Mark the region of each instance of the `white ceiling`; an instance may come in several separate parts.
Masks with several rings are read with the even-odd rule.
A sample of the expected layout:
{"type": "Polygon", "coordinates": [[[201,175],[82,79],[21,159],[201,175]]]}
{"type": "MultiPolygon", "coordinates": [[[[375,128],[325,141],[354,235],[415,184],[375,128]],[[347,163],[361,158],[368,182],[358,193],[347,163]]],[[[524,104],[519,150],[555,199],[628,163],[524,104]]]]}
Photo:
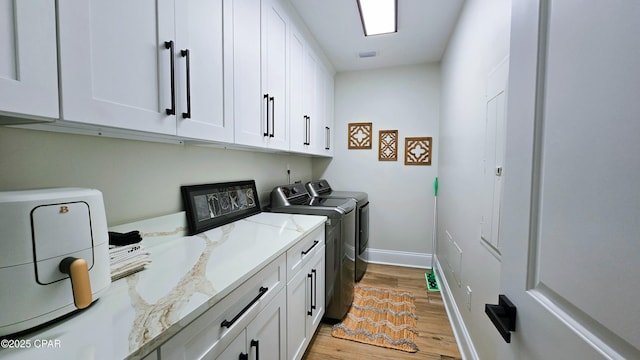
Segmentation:
{"type": "Polygon", "coordinates": [[[398,33],[364,37],[356,0],[290,0],[330,60],[338,71],[348,71],[440,61],[456,22],[464,0],[398,0],[398,33]],[[378,55],[372,58],[359,58],[358,53],[365,51],[377,51],[378,55]]]}

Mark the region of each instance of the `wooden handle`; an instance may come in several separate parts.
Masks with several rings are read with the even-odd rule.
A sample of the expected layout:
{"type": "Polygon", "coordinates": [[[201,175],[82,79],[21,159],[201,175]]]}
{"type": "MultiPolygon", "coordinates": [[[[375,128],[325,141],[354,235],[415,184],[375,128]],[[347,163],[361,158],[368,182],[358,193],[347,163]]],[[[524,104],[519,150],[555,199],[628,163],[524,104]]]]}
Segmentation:
{"type": "Polygon", "coordinates": [[[60,271],[69,275],[71,280],[74,303],[78,309],[83,309],[89,306],[92,302],[92,294],[88,266],[86,260],[72,257],[67,257],[61,261],[59,267],[60,271]]]}

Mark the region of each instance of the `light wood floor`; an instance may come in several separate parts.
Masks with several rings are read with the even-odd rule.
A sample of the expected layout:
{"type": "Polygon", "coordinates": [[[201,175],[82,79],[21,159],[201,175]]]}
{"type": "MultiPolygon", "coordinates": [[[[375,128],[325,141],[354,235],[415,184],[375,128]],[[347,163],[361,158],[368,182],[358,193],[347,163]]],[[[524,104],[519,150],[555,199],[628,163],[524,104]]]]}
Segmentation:
{"type": "Polygon", "coordinates": [[[303,358],[307,360],[333,360],[408,359],[423,359],[435,360],[460,358],[460,354],[439,292],[428,292],[424,276],[426,269],[419,269],[373,264],[369,264],[365,275],[361,281],[360,285],[393,288],[412,292],[415,297],[419,335],[416,342],[420,350],[415,353],[411,353],[374,346],[332,337],[330,333],[333,325],[322,323],[319,327],[308,348],[303,358]]]}

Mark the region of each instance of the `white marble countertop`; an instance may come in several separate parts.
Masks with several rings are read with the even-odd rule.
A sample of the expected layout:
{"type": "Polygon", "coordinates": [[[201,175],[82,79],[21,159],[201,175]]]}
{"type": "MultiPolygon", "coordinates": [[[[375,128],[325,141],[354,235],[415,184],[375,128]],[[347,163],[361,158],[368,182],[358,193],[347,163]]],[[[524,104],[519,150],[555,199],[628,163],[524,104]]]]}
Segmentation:
{"type": "Polygon", "coordinates": [[[322,216],[262,213],[192,236],[185,236],[186,228],[185,213],[179,213],[110,228],[110,231],[126,232],[139,229],[143,236],[143,243],[151,254],[152,262],[144,270],[112,283],[108,291],[89,308],[21,338],[24,342],[22,348],[0,348],[0,359],[67,359],[90,360],[139,359],[152,351],[258,271],[312,231],[324,224],[326,218],[322,216]],[[27,339],[31,346],[25,349],[27,339]]]}

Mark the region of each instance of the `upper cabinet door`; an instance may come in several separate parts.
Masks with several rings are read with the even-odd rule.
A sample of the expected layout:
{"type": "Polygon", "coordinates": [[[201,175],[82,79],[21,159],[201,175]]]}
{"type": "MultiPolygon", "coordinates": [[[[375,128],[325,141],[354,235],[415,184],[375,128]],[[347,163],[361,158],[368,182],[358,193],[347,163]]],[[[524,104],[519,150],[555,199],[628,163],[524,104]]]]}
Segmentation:
{"type": "Polygon", "coordinates": [[[292,24],[290,29],[289,46],[289,70],[290,130],[290,151],[323,156],[331,156],[331,129],[333,125],[333,78],[330,72],[326,69],[308,41],[303,36],[298,28],[292,24]]]}
{"type": "Polygon", "coordinates": [[[231,114],[234,124],[234,140],[236,144],[263,147],[267,146],[266,111],[267,100],[263,98],[261,83],[261,11],[260,0],[233,0],[231,30],[225,33],[225,42],[233,46],[232,51],[228,51],[233,60],[225,64],[230,64],[224,72],[232,72],[232,79],[229,83],[234,84],[228,92],[232,95],[227,97],[230,104],[226,109],[233,109],[231,114]]]}
{"type": "Polygon", "coordinates": [[[233,1],[233,23],[230,41],[233,45],[233,59],[228,67],[233,73],[232,107],[235,130],[234,137],[236,144],[284,150],[289,150],[289,136],[287,94],[287,52],[288,20],[280,2],[276,0],[247,0],[242,1],[233,1]]]}
{"type": "Polygon", "coordinates": [[[321,117],[321,113],[318,106],[320,103],[318,88],[318,61],[315,55],[308,45],[304,57],[304,98],[303,102],[305,110],[309,116],[308,122],[309,142],[309,151],[313,154],[318,153],[321,143],[319,126],[322,121],[321,117]]]}
{"type": "Polygon", "coordinates": [[[178,103],[177,124],[177,135],[185,137],[227,142],[233,142],[233,124],[224,118],[223,107],[224,98],[223,89],[223,7],[232,6],[229,0],[223,4],[223,0],[182,0],[176,2],[176,61],[176,82],[178,103]]]}
{"type": "Polygon", "coordinates": [[[309,152],[309,139],[310,135],[309,130],[309,118],[311,114],[306,106],[305,100],[307,97],[304,72],[305,72],[304,62],[306,45],[303,37],[296,31],[292,28],[290,40],[289,75],[289,101],[290,151],[301,152],[309,152]]]}
{"type": "Polygon", "coordinates": [[[334,75],[328,70],[324,69],[324,103],[324,142],[325,140],[323,155],[329,156],[333,156],[334,133],[334,75]]]}
{"type": "Polygon", "coordinates": [[[138,1],[114,0],[66,0],[58,3],[59,11],[59,42],[62,118],[66,120],[155,133],[176,134],[175,99],[176,84],[172,84],[180,50],[176,47],[174,35],[174,2],[170,0],[142,0],[138,1]],[[174,45],[165,47],[165,43],[174,45]]]}
{"type": "Polygon", "coordinates": [[[266,119],[267,119],[268,147],[283,150],[289,150],[289,118],[287,101],[288,37],[289,25],[286,10],[278,0],[263,0],[262,5],[262,84],[263,94],[268,97],[266,119]]]}
{"type": "MultiPolygon", "coordinates": [[[[9,0],[0,0],[0,115],[15,116],[38,119],[57,119],[59,115],[58,104],[58,88],[56,50],[55,2],[48,0],[31,0],[27,1],[9,0]]],[[[1,119],[0,124],[14,123],[10,120],[1,119]]]]}

